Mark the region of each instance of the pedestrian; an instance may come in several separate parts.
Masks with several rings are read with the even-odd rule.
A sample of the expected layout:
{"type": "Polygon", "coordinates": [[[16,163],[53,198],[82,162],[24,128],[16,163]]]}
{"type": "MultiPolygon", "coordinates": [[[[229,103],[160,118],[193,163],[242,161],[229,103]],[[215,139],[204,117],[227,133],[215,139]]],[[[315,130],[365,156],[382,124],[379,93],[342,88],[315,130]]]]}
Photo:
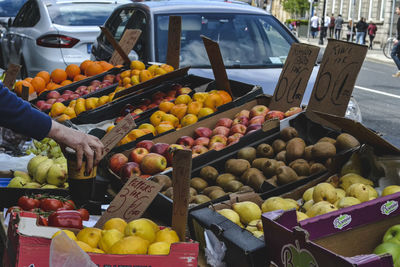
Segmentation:
{"type": "MultiPolygon", "coordinates": [[[[394,45],[392,49],[391,56],[393,59],[398,69],[398,72],[392,75],[394,77],[400,77],[400,42],[399,44],[400,36],[400,18],[399,16],[397,23],[397,37],[394,41],[394,45]]],[[[398,5],[396,8],[396,14],[399,15],[400,15],[400,8],[398,5]]]]}
{"type": "Polygon", "coordinates": [[[313,40],[317,35],[317,34],[319,23],[319,19],[316,13],[315,13],[313,17],[312,17],[310,21],[311,25],[311,33],[313,40]]]}
{"type": "Polygon", "coordinates": [[[327,38],[328,28],[330,24],[330,18],[329,16],[325,16],[325,19],[323,23],[322,24],[323,26],[322,31],[321,33],[323,34],[323,38],[326,38],[326,36],[327,38]]]}
{"type": "Polygon", "coordinates": [[[335,37],[338,41],[341,37],[341,33],[343,22],[344,22],[342,17],[340,13],[337,18],[335,20],[335,37]]]}
{"type": "Polygon", "coordinates": [[[83,156],[84,154],[86,158],[86,171],[90,173],[94,165],[98,164],[102,157],[103,151],[103,145],[97,137],[90,135],[84,133],[65,126],[53,120],[47,115],[31,107],[30,103],[24,101],[13,93],[0,82],[0,126],[3,127],[8,128],[18,133],[40,140],[47,136],[59,143],[75,150],[77,157],[77,167],[81,169],[83,156]]]}
{"type": "Polygon", "coordinates": [[[362,16],[360,20],[356,25],[356,43],[359,44],[364,45],[364,38],[367,31],[368,26],[367,25],[364,18],[362,16]]]}
{"type": "Polygon", "coordinates": [[[335,18],[333,12],[331,18],[330,16],[329,32],[329,37],[332,38],[333,36],[334,31],[335,27],[335,18]]]}
{"type": "Polygon", "coordinates": [[[350,36],[351,38],[351,42],[355,41],[354,40],[355,32],[355,26],[354,28],[353,23],[351,19],[350,18],[347,26],[347,28],[346,39],[348,43],[350,40],[350,36]]]}
{"type": "Polygon", "coordinates": [[[377,31],[377,27],[375,23],[372,22],[374,21],[370,21],[367,31],[368,31],[369,39],[369,49],[373,50],[373,41],[375,37],[377,31]]]}

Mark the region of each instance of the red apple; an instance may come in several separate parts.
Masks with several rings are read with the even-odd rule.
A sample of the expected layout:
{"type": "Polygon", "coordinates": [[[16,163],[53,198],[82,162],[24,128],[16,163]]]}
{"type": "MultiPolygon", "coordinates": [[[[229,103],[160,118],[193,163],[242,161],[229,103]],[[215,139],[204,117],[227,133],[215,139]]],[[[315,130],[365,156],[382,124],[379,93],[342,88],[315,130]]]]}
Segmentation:
{"type": "Polygon", "coordinates": [[[223,135],[214,135],[210,140],[209,147],[211,147],[214,143],[218,142],[223,144],[226,145],[227,143],[227,137],[223,135]]]}
{"type": "Polygon", "coordinates": [[[220,118],[217,122],[215,126],[215,127],[222,126],[229,128],[232,126],[232,122],[233,122],[231,119],[227,118],[220,118]]]}
{"type": "Polygon", "coordinates": [[[86,90],[90,93],[96,91],[96,86],[91,85],[89,86],[88,86],[86,90]]]}
{"type": "Polygon", "coordinates": [[[241,137],[233,135],[232,135],[228,137],[228,145],[232,143],[237,142],[239,141],[241,137]]]}
{"type": "Polygon", "coordinates": [[[207,152],[208,150],[208,148],[202,145],[196,145],[192,147],[192,158],[199,156],[199,155],[207,152]]]}
{"type": "Polygon", "coordinates": [[[247,127],[242,124],[236,124],[235,126],[234,124],[230,130],[230,134],[232,135],[236,133],[238,133],[245,134],[246,132],[247,127]]]}
{"type": "Polygon", "coordinates": [[[302,110],[302,108],[298,107],[292,107],[284,113],[285,117],[289,117],[293,115],[301,112],[302,110]]]}
{"type": "Polygon", "coordinates": [[[153,104],[156,104],[157,106],[165,99],[161,98],[159,99],[157,99],[153,100],[153,104]]]}
{"type": "Polygon", "coordinates": [[[250,111],[250,118],[257,116],[262,116],[266,117],[264,116],[269,112],[269,108],[264,105],[257,105],[253,107],[250,111]]]}
{"type": "Polygon", "coordinates": [[[62,102],[67,101],[63,98],[61,97],[55,100],[57,101],[54,102],[58,103],[56,102],[62,102]]]}
{"type": "Polygon", "coordinates": [[[109,164],[110,168],[114,173],[118,174],[121,168],[124,164],[128,162],[128,159],[124,154],[120,153],[115,153],[110,159],[109,164]]]}
{"type": "Polygon", "coordinates": [[[145,155],[141,162],[140,167],[143,173],[145,174],[149,174],[151,175],[156,174],[165,170],[167,166],[167,161],[165,157],[161,155],[154,153],[150,153],[146,155],[145,155]]]}
{"type": "Polygon", "coordinates": [[[52,99],[47,99],[46,103],[49,104],[54,104],[55,103],[57,99],[55,98],[50,98],[52,99]]]}
{"type": "Polygon", "coordinates": [[[213,131],[213,135],[222,135],[227,137],[230,131],[230,129],[224,126],[220,126],[216,127],[213,131]]]}
{"type": "Polygon", "coordinates": [[[233,120],[232,125],[233,126],[239,124],[243,124],[241,125],[247,126],[249,123],[249,118],[245,116],[240,116],[242,117],[238,117],[233,120]]]}
{"type": "Polygon", "coordinates": [[[171,86],[171,90],[175,90],[176,91],[180,89],[181,87],[182,89],[182,85],[180,84],[174,84],[171,86]]]}
{"type": "Polygon", "coordinates": [[[193,138],[189,136],[183,136],[179,138],[176,143],[180,145],[184,146],[188,148],[191,148],[194,144],[195,142],[193,138]]]}
{"type": "Polygon", "coordinates": [[[138,108],[144,111],[145,111],[149,108],[145,105],[139,105],[138,108]]]}
{"type": "Polygon", "coordinates": [[[154,153],[165,156],[170,145],[165,143],[158,143],[154,144],[150,150],[151,153],[154,153]]]}
{"type": "Polygon", "coordinates": [[[260,124],[264,123],[265,119],[265,116],[254,116],[256,117],[252,117],[249,122],[249,125],[256,124],[260,124]]]}
{"type": "Polygon", "coordinates": [[[42,109],[40,110],[44,110],[42,111],[47,110],[51,109],[52,105],[53,104],[46,103],[42,105],[42,109]]]}
{"type": "Polygon", "coordinates": [[[46,95],[46,99],[52,99],[52,98],[56,99],[60,97],[60,93],[56,91],[51,91],[46,95]]]}
{"type": "Polygon", "coordinates": [[[220,143],[221,142],[216,142],[212,144],[209,149],[212,150],[216,150],[218,151],[226,147],[226,144],[220,143]]]}
{"type": "Polygon", "coordinates": [[[178,95],[187,94],[189,94],[192,90],[191,88],[187,87],[183,87],[179,89],[178,88],[177,93],[178,95]]]}
{"type": "Polygon", "coordinates": [[[40,100],[36,102],[36,106],[40,109],[42,109],[42,106],[46,104],[47,103],[43,100],[40,100]]]}
{"type": "Polygon", "coordinates": [[[171,101],[175,100],[175,97],[171,96],[168,96],[163,99],[167,101],[171,101]]]}
{"type": "Polygon", "coordinates": [[[80,95],[75,93],[70,95],[69,96],[69,100],[73,100],[80,97],[80,95]]]}
{"type": "Polygon", "coordinates": [[[147,105],[151,104],[151,100],[146,98],[147,99],[142,99],[141,102],[143,105],[147,105]]]}
{"type": "Polygon", "coordinates": [[[234,116],[236,118],[244,116],[246,117],[250,117],[250,111],[248,110],[243,110],[241,111],[234,116]]]}
{"type": "Polygon", "coordinates": [[[154,145],[154,143],[150,140],[144,140],[142,141],[141,141],[136,144],[136,148],[144,148],[148,151],[152,150],[151,149],[154,145]]]}
{"type": "Polygon", "coordinates": [[[121,79],[120,74],[117,74],[115,77],[115,82],[119,82],[121,79]]]}
{"type": "Polygon", "coordinates": [[[177,90],[175,89],[170,89],[172,90],[168,90],[167,93],[167,97],[175,97],[177,93],[177,90]]]}
{"type": "Polygon", "coordinates": [[[153,103],[148,105],[148,109],[154,108],[158,106],[159,105],[153,103]]]}
{"type": "Polygon", "coordinates": [[[200,137],[196,139],[195,139],[194,143],[195,147],[197,145],[202,145],[206,147],[208,147],[210,140],[208,137],[200,137]]]}
{"type": "Polygon", "coordinates": [[[252,133],[258,131],[256,130],[253,130],[249,131],[245,134],[247,135],[252,134],[252,133]]]}
{"type": "Polygon", "coordinates": [[[165,157],[166,157],[167,161],[167,166],[171,166],[172,164],[173,157],[173,153],[175,150],[184,149],[185,149],[185,147],[181,145],[175,144],[171,144],[167,150],[165,157]]]}
{"type": "Polygon", "coordinates": [[[246,132],[249,133],[249,132],[254,130],[258,130],[262,128],[262,124],[251,124],[253,125],[249,125],[247,128],[246,132]]]}
{"type": "Polygon", "coordinates": [[[124,119],[124,116],[122,116],[118,117],[115,121],[115,123],[117,123],[123,119],[124,119]]]}
{"type": "Polygon", "coordinates": [[[144,156],[148,154],[149,152],[146,148],[140,147],[138,147],[136,148],[130,152],[129,156],[129,160],[137,163],[140,164],[144,156]]]}
{"type": "Polygon", "coordinates": [[[266,116],[266,120],[272,119],[274,118],[278,118],[280,120],[284,119],[285,117],[284,113],[280,111],[276,110],[272,110],[268,112],[266,116]]]}
{"type": "Polygon", "coordinates": [[[69,95],[75,93],[73,91],[69,90],[65,90],[63,93],[63,95],[69,95]]]}
{"type": "Polygon", "coordinates": [[[84,85],[80,86],[74,91],[76,92],[80,92],[87,89],[87,86],[82,86],[84,85]]]}
{"type": "Polygon", "coordinates": [[[198,127],[194,132],[195,139],[196,138],[201,137],[205,137],[210,138],[212,134],[212,130],[206,127],[198,127]]]}
{"type": "Polygon", "coordinates": [[[111,82],[112,84],[114,82],[115,76],[116,75],[108,74],[104,76],[103,81],[106,81],[107,80],[111,82]]]}
{"type": "Polygon", "coordinates": [[[121,166],[119,173],[120,177],[124,180],[128,180],[130,178],[134,176],[139,176],[141,173],[140,168],[138,163],[134,162],[128,162],[121,166]]]}
{"type": "Polygon", "coordinates": [[[166,95],[164,92],[157,92],[152,95],[152,99],[153,101],[162,99],[167,96],[166,95]]]}

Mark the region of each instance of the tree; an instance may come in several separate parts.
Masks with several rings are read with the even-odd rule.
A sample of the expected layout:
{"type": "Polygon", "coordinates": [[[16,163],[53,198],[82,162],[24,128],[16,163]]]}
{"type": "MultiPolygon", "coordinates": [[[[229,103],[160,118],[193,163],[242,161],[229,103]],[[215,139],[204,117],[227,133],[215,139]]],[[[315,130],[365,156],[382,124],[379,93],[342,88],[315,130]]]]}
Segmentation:
{"type": "Polygon", "coordinates": [[[309,8],[310,7],[309,4],[308,0],[283,0],[283,5],[282,5],[284,10],[296,16],[304,16],[306,12],[309,8]]]}

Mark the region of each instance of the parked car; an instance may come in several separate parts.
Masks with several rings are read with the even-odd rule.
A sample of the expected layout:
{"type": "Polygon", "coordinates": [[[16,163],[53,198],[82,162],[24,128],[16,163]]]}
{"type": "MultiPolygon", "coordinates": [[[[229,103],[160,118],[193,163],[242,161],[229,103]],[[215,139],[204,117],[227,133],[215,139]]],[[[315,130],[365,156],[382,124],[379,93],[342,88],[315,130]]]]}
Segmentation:
{"type": "Polygon", "coordinates": [[[99,27],[104,23],[116,6],[132,2],[127,0],[91,0],[87,1],[73,0],[68,1],[58,0],[28,0],[21,8],[15,18],[9,21],[1,43],[5,67],[10,62],[22,65],[21,74],[22,77],[33,76],[40,71],[45,70],[50,71],[57,68],[65,68],[68,64],[79,63],[90,58],[91,47],[93,42],[100,31],[99,27]]]}
{"type": "MultiPolygon", "coordinates": [[[[182,17],[180,66],[191,66],[190,72],[200,76],[213,78],[213,73],[210,66],[209,60],[200,36],[204,35],[219,43],[222,55],[229,79],[262,86],[264,93],[272,95],[282,70],[283,64],[289,52],[292,43],[299,42],[282,23],[262,9],[243,4],[218,1],[185,1],[174,0],[168,1],[133,3],[121,6],[116,9],[105,23],[105,27],[109,30],[118,42],[126,29],[140,29],[142,33],[135,46],[129,55],[132,60],[139,59],[145,62],[165,62],[167,49],[169,15],[178,15],[182,17]]],[[[108,60],[113,52],[113,47],[101,33],[92,47],[92,59],[101,60],[108,60]]],[[[317,64],[314,69],[301,104],[308,103],[319,67],[317,64]]],[[[353,100],[349,104],[348,115],[354,119],[361,120],[361,115],[357,103],[353,100]]]]}

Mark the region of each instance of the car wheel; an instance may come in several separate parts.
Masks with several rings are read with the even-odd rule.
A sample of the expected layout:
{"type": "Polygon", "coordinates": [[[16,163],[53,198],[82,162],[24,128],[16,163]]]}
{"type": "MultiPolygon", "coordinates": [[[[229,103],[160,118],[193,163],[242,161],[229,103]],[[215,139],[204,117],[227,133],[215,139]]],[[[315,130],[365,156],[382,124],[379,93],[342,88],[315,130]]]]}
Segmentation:
{"type": "Polygon", "coordinates": [[[20,73],[21,79],[24,79],[28,77],[28,70],[27,70],[25,62],[23,56],[20,61],[21,63],[20,62],[21,66],[20,73]]]}

